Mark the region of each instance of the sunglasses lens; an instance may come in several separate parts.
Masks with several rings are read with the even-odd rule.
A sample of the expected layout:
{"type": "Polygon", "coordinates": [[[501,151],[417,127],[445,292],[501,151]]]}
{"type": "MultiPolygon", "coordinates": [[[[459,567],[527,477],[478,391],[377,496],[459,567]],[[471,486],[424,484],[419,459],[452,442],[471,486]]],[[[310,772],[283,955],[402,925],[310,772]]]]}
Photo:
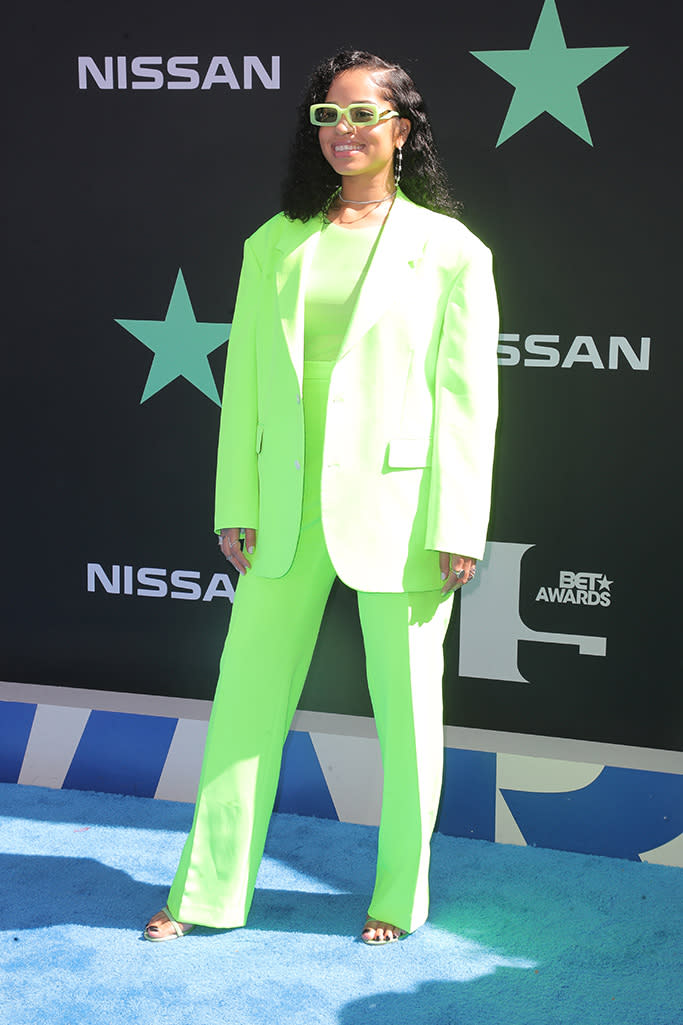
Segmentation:
{"type": "Polygon", "coordinates": [[[333,125],[337,123],[338,119],[338,111],[336,107],[332,105],[318,105],[314,110],[314,123],[318,125],[333,125]]]}
{"type": "Polygon", "coordinates": [[[364,106],[350,107],[349,114],[351,122],[356,125],[362,125],[373,124],[377,119],[377,109],[373,106],[364,106]]]}

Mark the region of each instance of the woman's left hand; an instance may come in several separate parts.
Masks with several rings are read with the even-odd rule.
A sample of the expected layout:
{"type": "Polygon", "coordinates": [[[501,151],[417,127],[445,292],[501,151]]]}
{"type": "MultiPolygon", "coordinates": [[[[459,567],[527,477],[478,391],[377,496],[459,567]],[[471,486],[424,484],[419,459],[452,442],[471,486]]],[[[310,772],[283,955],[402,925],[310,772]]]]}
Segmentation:
{"type": "Polygon", "coordinates": [[[459,588],[474,578],[476,565],[476,559],[455,554],[439,552],[439,561],[441,578],[444,582],[441,593],[446,594],[459,588]]]}

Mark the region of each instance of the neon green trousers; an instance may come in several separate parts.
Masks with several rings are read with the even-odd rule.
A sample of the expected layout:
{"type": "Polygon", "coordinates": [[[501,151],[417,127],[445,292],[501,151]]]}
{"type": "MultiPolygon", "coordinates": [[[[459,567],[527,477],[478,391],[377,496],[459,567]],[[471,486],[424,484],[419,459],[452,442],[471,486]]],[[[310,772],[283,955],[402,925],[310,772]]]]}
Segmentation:
{"type": "MultiPolygon", "coordinates": [[[[193,823],[167,901],[172,914],[180,921],[222,928],[245,925],[253,894],[279,778],[282,750],[307,674],[329,592],[336,575],[325,544],[320,515],[320,473],[330,364],[306,364],[304,383],[306,451],[302,529],[294,562],[285,577],[270,580],[248,571],[238,584],[209,727],[193,823]]],[[[445,598],[438,591],[412,593],[357,593],[369,687],[382,752],[384,783],[375,886],[367,915],[411,932],[426,920],[428,909],[429,846],[440,797],[443,762],[442,702],[443,642],[452,607],[452,596],[445,598]]]]}

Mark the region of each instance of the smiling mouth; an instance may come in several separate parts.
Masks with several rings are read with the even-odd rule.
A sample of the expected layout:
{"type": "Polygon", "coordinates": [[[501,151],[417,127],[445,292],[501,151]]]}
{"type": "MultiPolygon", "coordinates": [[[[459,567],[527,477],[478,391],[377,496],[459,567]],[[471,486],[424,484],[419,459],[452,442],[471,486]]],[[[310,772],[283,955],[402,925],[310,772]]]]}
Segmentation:
{"type": "Polygon", "coordinates": [[[334,153],[357,152],[362,151],[363,147],[356,143],[349,143],[345,144],[338,144],[333,146],[334,153]]]}

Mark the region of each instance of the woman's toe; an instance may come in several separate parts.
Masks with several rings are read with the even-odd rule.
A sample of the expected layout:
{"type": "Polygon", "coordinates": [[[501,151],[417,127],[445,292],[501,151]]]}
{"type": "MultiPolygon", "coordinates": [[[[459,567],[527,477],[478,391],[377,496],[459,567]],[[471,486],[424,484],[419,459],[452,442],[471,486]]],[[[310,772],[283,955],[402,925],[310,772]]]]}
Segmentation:
{"type": "Polygon", "coordinates": [[[161,910],[150,919],[145,928],[145,935],[153,939],[159,939],[174,938],[183,935],[192,930],[193,924],[178,922],[174,924],[165,910],[161,910]]]}
{"type": "Polygon", "coordinates": [[[362,932],[361,937],[364,941],[374,943],[384,943],[391,942],[398,939],[405,934],[403,930],[389,923],[383,922],[376,920],[368,920],[365,925],[362,932]]]}

